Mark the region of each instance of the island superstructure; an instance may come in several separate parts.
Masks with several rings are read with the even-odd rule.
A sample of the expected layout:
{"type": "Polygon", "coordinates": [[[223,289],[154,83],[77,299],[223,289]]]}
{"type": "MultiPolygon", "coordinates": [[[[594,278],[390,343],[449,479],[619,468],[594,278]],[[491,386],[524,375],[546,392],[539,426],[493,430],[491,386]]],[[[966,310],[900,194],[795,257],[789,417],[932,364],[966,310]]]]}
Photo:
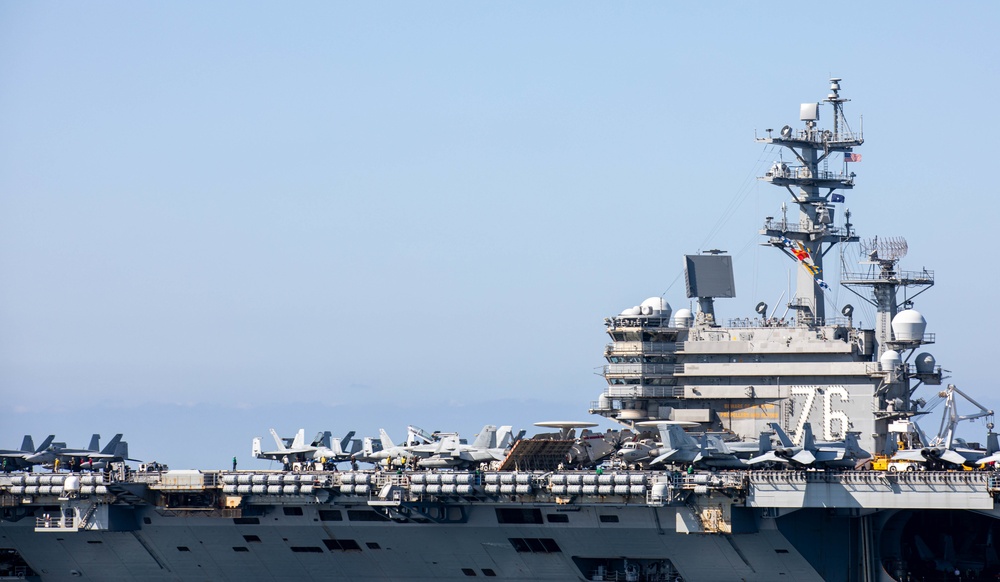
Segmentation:
{"type": "Polygon", "coordinates": [[[921,353],[910,363],[917,349],[933,341],[933,335],[924,335],[925,319],[907,303],[901,311],[897,291],[908,286],[933,284],[933,272],[905,273],[897,269],[898,254],[884,250],[900,246],[869,241],[869,263],[845,274],[843,284],[877,307],[875,327],[867,330],[854,325],[852,305],[844,305],[834,317],[828,315],[830,281],[825,278],[824,259],[837,245],[860,242],[847,212],[843,226],[836,226],[836,213],[844,199],[840,191],[853,189],[856,176],[845,167],[860,156],[853,151],[864,142],[862,134],[851,130],[844,117],[844,99],[840,94],[840,79],[833,78],[826,102],[832,109],[832,129],[819,128],[821,103],[804,103],[799,110],[803,128],[783,127],[756,141],[790,150],[797,163],[775,162],[761,179],[787,192],[781,219],[764,218],[762,243],[786,255],[796,274],[794,296],[781,311],[785,316],[761,302],[753,316],[718,322],[714,309],[714,298],[735,296],[731,258],[717,251],[684,257],[688,297],[697,300],[698,310],[680,309],[675,313],[664,299],[655,297],[604,321],[612,343],[606,347],[604,375],[608,386],[589,411],[627,423],[651,420],[689,421],[751,441],[773,421],[791,430],[797,443],[807,422],[826,440],[842,439],[848,431],[859,431],[862,445],[875,452],[891,453],[897,438],[889,429],[903,427],[919,411],[910,397],[917,384],[940,385],[941,369],[929,354],[921,353]],[[786,203],[798,208],[798,216],[788,217],[786,203]]]}

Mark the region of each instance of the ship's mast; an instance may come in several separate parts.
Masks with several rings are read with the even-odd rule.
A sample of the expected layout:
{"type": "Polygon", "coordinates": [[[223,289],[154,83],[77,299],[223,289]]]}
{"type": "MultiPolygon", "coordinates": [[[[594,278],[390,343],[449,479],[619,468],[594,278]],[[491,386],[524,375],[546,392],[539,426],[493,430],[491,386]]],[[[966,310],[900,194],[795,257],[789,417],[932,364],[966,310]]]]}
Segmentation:
{"type": "Polygon", "coordinates": [[[794,155],[797,163],[790,165],[777,161],[762,179],[775,185],[785,187],[799,208],[799,219],[793,222],[784,217],[778,222],[768,219],[760,233],[769,237],[767,244],[777,247],[793,258],[804,263],[797,271],[796,294],[789,306],[797,311],[797,320],[808,325],[823,325],[826,317],[823,296],[823,258],[828,251],[840,242],[854,242],[858,240],[849,227],[842,229],[834,226],[834,209],[835,191],[853,189],[855,175],[845,170],[838,172],[828,170],[828,159],[831,153],[851,154],[853,148],[863,144],[863,135],[850,130],[843,116],[843,104],[850,100],[840,97],[840,78],[832,78],[830,93],[824,101],[833,105],[833,130],[821,130],[817,126],[820,116],[820,103],[804,103],[800,109],[800,120],[805,122],[805,129],[795,129],[788,125],[784,126],[776,137],[770,128],[766,138],[757,138],[758,142],[778,145],[789,149],[794,155]]]}
{"type": "Polygon", "coordinates": [[[845,272],[841,281],[843,286],[876,307],[875,337],[878,347],[877,356],[881,356],[887,349],[911,348],[924,343],[931,343],[931,340],[921,340],[913,345],[894,336],[892,330],[892,322],[899,311],[900,306],[904,309],[910,309],[914,298],[934,284],[934,273],[925,269],[921,271],[903,271],[898,268],[898,261],[906,255],[908,248],[906,241],[902,237],[880,239],[876,237],[861,244],[865,259],[860,263],[869,267],[867,271],[854,270],[845,272]],[[905,297],[901,306],[897,296],[900,288],[907,289],[913,287],[920,290],[905,297]],[[867,294],[861,290],[869,289],[867,294]]]}

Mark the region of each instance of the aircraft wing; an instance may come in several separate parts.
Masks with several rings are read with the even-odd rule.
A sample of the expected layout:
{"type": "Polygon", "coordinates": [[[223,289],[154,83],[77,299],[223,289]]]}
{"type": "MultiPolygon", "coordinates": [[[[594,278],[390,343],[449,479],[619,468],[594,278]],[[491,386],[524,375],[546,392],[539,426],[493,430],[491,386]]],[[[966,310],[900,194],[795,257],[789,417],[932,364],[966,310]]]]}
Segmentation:
{"type": "Polygon", "coordinates": [[[953,464],[958,465],[962,465],[968,461],[964,456],[957,452],[950,449],[945,449],[939,456],[940,459],[953,464]]]}
{"type": "Polygon", "coordinates": [[[682,450],[678,449],[671,449],[666,452],[660,455],[648,463],[650,465],[655,465],[664,463],[671,460],[682,460],[673,458],[682,450]]]}
{"type": "Polygon", "coordinates": [[[988,463],[994,463],[1000,461],[1000,452],[987,456],[979,459],[974,462],[978,465],[984,465],[988,463]]]}
{"type": "Polygon", "coordinates": [[[792,460],[801,465],[811,465],[816,462],[816,456],[810,451],[803,449],[792,456],[792,460]]]}
{"type": "Polygon", "coordinates": [[[752,465],[765,462],[772,462],[789,463],[788,459],[779,456],[773,451],[768,451],[763,454],[757,456],[750,459],[746,462],[748,465],[752,465]]]}
{"type": "Polygon", "coordinates": [[[905,450],[899,450],[893,455],[892,460],[896,461],[900,460],[920,462],[925,462],[927,459],[921,450],[915,449],[907,449],[905,450]]]}

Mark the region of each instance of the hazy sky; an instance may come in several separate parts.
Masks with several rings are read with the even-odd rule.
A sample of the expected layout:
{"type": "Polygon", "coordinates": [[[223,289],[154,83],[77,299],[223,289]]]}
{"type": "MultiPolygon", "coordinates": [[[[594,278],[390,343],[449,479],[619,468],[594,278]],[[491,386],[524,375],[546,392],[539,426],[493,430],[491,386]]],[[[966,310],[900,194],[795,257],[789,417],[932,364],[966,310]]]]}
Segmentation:
{"type": "MultiPolygon", "coordinates": [[[[603,318],[661,293],[676,308],[688,305],[680,275],[682,254],[718,247],[735,254],[738,298],[716,302],[720,318],[748,316],[761,299],[776,306],[794,264],[757,244],[763,216],[777,216],[786,192],[755,180],[780,154],[753,141],[755,132],[797,123],[799,103],[824,99],[831,74],[842,78],[849,122],[866,135],[856,184],[846,202],[860,236],[906,236],[911,249],[902,266],[935,270],[938,284],[917,301],[939,343],[929,348],[957,386],[1000,410],[992,361],[998,345],[997,268],[992,262],[997,204],[992,170],[998,132],[997,3],[840,3],[807,8],[802,2],[736,3],[231,2],[4,2],[0,12],[0,447],[16,447],[25,432],[85,445],[91,432],[124,432],[134,456],[182,467],[223,467],[233,454],[248,461],[251,438],[268,430],[375,434],[381,426],[400,439],[407,423],[471,435],[485,423],[525,426],[539,420],[588,419],[587,409],[602,391],[603,318]]],[[[830,296],[835,306],[859,302],[843,290],[830,296]]]]}

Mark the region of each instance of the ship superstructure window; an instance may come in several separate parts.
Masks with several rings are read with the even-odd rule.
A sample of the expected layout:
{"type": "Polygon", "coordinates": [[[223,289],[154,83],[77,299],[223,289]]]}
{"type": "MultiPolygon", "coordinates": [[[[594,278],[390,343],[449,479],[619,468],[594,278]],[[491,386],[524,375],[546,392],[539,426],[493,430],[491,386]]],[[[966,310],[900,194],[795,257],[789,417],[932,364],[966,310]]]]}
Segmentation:
{"type": "Polygon", "coordinates": [[[310,547],[294,546],[290,548],[293,552],[300,553],[322,553],[322,548],[318,547],[310,547]]]}
{"type": "Polygon", "coordinates": [[[487,568],[486,568],[482,570],[484,576],[489,577],[496,577],[496,574],[494,570],[487,568]]]}
{"type": "Polygon", "coordinates": [[[303,516],[303,509],[300,507],[283,507],[283,511],[284,515],[289,516],[303,516]]]}
{"type": "Polygon", "coordinates": [[[319,512],[319,516],[321,521],[342,521],[343,517],[341,511],[337,510],[324,510],[320,509],[319,512]]]}
{"type": "Polygon", "coordinates": [[[496,512],[498,523],[507,524],[543,524],[541,510],[535,508],[496,508],[496,512]]]}
{"type": "Polygon", "coordinates": [[[601,523],[619,523],[619,516],[615,515],[600,515],[599,518],[601,523]]]}
{"type": "Polygon", "coordinates": [[[366,546],[370,549],[381,549],[379,544],[375,542],[366,542],[366,546]]]}
{"type": "Polygon", "coordinates": [[[568,515],[564,514],[546,514],[546,520],[551,523],[568,523],[568,515]]]}
{"type": "Polygon", "coordinates": [[[355,540],[345,539],[324,539],[323,542],[329,551],[360,551],[361,549],[357,542],[355,540]]]}
{"type": "Polygon", "coordinates": [[[246,547],[235,546],[233,549],[234,552],[249,552],[248,548],[246,547]]]}
{"type": "Polygon", "coordinates": [[[475,570],[471,568],[463,568],[462,571],[466,576],[474,577],[476,574],[475,570]]]}
{"type": "Polygon", "coordinates": [[[562,551],[553,538],[509,538],[509,540],[516,551],[522,553],[556,553],[562,551]]]}
{"type": "Polygon", "coordinates": [[[261,543],[261,539],[256,535],[243,535],[244,538],[247,543],[261,543]]]}
{"type": "Polygon", "coordinates": [[[188,547],[184,546],[178,546],[177,549],[178,551],[185,552],[190,552],[190,550],[188,547]]]}

